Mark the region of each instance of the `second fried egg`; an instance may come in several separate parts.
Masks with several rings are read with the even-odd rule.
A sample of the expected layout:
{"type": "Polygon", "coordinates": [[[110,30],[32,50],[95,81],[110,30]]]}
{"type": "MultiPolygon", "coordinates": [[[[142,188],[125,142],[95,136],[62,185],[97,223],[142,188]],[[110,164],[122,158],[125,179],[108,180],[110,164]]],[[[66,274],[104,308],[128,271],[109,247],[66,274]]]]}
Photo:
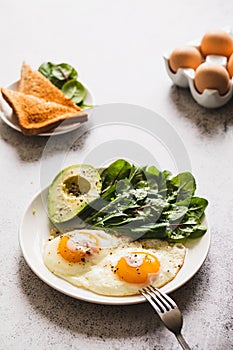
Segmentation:
{"type": "MultiPolygon", "coordinates": [[[[112,296],[122,296],[138,294],[138,290],[146,285],[150,284],[156,287],[161,287],[171,281],[176,276],[183,264],[185,255],[185,247],[180,244],[171,244],[161,241],[154,241],[151,249],[134,246],[133,242],[127,247],[118,247],[112,251],[96,265],[91,268],[87,273],[79,277],[75,284],[81,286],[98,294],[112,296]]],[[[67,280],[73,283],[68,278],[67,280]]]]}

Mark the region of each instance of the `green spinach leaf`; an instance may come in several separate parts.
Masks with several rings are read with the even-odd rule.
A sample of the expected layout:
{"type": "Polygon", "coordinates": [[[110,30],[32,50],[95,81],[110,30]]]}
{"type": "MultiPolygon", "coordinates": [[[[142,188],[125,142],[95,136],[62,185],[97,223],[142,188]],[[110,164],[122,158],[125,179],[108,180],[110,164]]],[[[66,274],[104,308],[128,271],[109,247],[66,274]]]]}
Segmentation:
{"type": "Polygon", "coordinates": [[[52,68],[53,64],[50,62],[46,62],[42,64],[41,65],[38,70],[38,71],[48,79],[51,80],[52,76],[52,68]]]}
{"type": "Polygon", "coordinates": [[[51,62],[45,62],[39,67],[38,71],[42,74],[48,79],[56,86],[60,89],[61,89],[64,84],[68,81],[73,79],[77,79],[78,75],[77,71],[71,66],[70,65],[65,63],[55,64],[51,62]]]}
{"type": "Polygon", "coordinates": [[[195,180],[193,176],[190,172],[183,172],[172,178],[169,182],[170,188],[172,187],[172,192],[176,191],[177,195],[176,202],[179,202],[192,197],[196,189],[196,185],[195,180]]]}
{"type": "Polygon", "coordinates": [[[165,170],[162,172],[153,166],[149,167],[139,167],[132,165],[124,159],[118,159],[103,170],[101,174],[102,184],[102,191],[99,198],[88,205],[80,212],[79,216],[91,227],[102,228],[108,231],[117,231],[130,235],[133,239],[146,238],[160,238],[175,242],[179,241],[183,241],[188,238],[196,238],[201,236],[206,233],[206,228],[202,223],[203,216],[208,203],[206,199],[194,196],[196,188],[195,180],[192,174],[188,172],[183,172],[172,178],[171,172],[165,170]]]}
{"type": "Polygon", "coordinates": [[[84,86],[77,80],[78,76],[78,73],[75,68],[68,64],[64,63],[55,64],[51,62],[45,62],[39,67],[38,71],[53,83],[57,87],[62,90],[65,95],[69,98],[72,99],[74,103],[78,105],[82,108],[89,108],[93,106],[83,103],[86,96],[86,90],[84,86]]]}
{"type": "Polygon", "coordinates": [[[127,161],[123,159],[120,159],[114,162],[103,171],[101,175],[102,185],[102,192],[111,186],[112,186],[118,181],[121,179],[124,179],[128,177],[131,169],[131,165],[127,161]]]}
{"type": "Polygon", "coordinates": [[[84,86],[78,81],[74,79],[67,81],[62,87],[62,92],[76,104],[78,105],[79,104],[85,99],[86,94],[86,90],[84,86]]]}

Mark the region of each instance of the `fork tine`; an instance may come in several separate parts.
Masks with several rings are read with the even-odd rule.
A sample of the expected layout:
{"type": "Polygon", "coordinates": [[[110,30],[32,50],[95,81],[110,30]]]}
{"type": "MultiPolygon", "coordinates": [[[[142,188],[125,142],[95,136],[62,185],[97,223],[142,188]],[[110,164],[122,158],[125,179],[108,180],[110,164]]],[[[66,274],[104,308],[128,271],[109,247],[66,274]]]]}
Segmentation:
{"type": "Polygon", "coordinates": [[[161,302],[159,298],[157,298],[157,297],[153,290],[150,289],[148,285],[147,287],[142,289],[145,294],[142,293],[147,299],[149,302],[153,303],[153,305],[158,313],[163,313],[167,311],[166,307],[165,307],[164,303],[161,302]],[[149,294],[150,301],[146,296],[146,295],[148,296],[149,294]]]}
{"type": "Polygon", "coordinates": [[[169,309],[170,307],[175,308],[177,308],[177,304],[175,303],[173,299],[172,299],[166,294],[161,291],[157,288],[152,286],[151,284],[150,286],[149,286],[152,291],[157,292],[156,296],[157,295],[158,297],[158,295],[162,298],[165,303],[165,299],[168,304],[169,304],[169,309]]]}
{"type": "Polygon", "coordinates": [[[140,290],[140,292],[147,300],[153,307],[157,313],[161,313],[161,311],[160,307],[156,304],[155,303],[152,298],[151,296],[145,288],[144,288],[140,290]]]}
{"type": "Polygon", "coordinates": [[[163,312],[165,312],[170,310],[174,307],[173,306],[169,304],[165,298],[163,298],[163,296],[159,291],[155,289],[151,286],[148,287],[151,292],[157,300],[158,301],[162,303],[164,305],[165,309],[163,312]]]}

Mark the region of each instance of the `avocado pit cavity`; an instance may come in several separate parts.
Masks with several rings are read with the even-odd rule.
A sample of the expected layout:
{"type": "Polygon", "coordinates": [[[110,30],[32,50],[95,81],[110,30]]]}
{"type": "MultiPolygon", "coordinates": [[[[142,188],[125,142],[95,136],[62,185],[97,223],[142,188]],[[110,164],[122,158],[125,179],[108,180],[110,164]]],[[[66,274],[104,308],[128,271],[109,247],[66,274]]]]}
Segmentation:
{"type": "Polygon", "coordinates": [[[63,183],[63,189],[65,193],[69,195],[78,197],[81,195],[87,194],[90,191],[91,185],[88,180],[87,181],[84,177],[77,175],[67,178],[63,183]]]}
{"type": "Polygon", "coordinates": [[[57,175],[49,186],[48,203],[48,213],[50,220],[54,223],[58,223],[67,221],[73,218],[89,203],[99,197],[102,186],[99,171],[90,165],[84,164],[75,164],[77,165],[72,165],[64,169],[59,173],[57,175]]]}

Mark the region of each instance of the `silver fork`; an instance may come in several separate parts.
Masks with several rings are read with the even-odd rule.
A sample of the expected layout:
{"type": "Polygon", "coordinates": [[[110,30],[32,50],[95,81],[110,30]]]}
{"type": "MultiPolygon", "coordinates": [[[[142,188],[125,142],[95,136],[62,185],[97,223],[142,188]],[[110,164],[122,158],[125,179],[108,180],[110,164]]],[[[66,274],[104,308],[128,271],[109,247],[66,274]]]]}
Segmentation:
{"type": "Polygon", "coordinates": [[[183,322],[182,315],[178,307],[174,301],[167,295],[156,288],[150,285],[150,286],[143,288],[139,291],[148,301],[153,307],[164,324],[170,331],[174,333],[177,339],[181,346],[185,350],[191,350],[190,348],[181,334],[181,330],[183,322]]]}

